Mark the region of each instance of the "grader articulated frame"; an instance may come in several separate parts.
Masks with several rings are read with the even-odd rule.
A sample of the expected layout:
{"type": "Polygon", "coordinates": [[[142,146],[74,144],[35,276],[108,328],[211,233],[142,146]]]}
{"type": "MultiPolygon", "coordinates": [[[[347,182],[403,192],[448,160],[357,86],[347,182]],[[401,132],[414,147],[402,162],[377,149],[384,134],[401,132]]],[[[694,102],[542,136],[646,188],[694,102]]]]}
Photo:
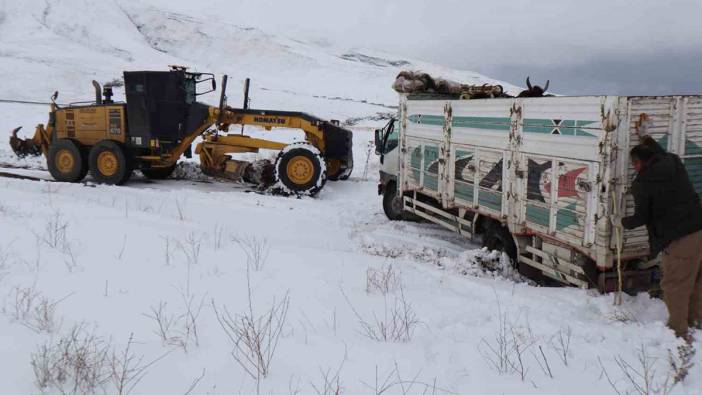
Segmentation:
{"type": "Polygon", "coordinates": [[[126,103],[112,102],[112,87],[106,85],[100,95],[100,86],[95,82],[96,98],[94,103],[59,106],[55,101],[59,93],[53,94],[48,124],[38,124],[33,138],[22,140],[17,136],[18,128],[11,133],[10,145],[19,156],[44,154],[51,175],[58,181],[80,182],[89,171],[96,182],[119,185],[127,182],[133,170],[140,170],[145,176],[155,179],[168,178],[182,155],[191,157],[191,146],[198,137],[204,138],[196,147],[202,171],[207,174],[232,180],[258,184],[267,187],[274,185],[276,190],[291,194],[317,194],[327,180],[343,180],[349,177],[353,168],[352,133],[333,121],[326,121],[304,113],[249,109],[247,96],[241,109],[228,107],[226,94],[227,76],[223,76],[219,106],[210,106],[196,101],[197,96],[214,91],[216,86],[213,74],[187,72],[185,67],[172,66],[170,71],[124,72],[126,103]],[[301,129],[306,141],[289,144],[228,132],[233,125],[258,126],[270,131],[276,128],[301,129]],[[262,149],[280,151],[275,163],[265,160],[250,162],[233,159],[232,154],[258,152],[262,149]],[[211,82],[212,89],[198,93],[197,86],[205,82],[211,82]]]}

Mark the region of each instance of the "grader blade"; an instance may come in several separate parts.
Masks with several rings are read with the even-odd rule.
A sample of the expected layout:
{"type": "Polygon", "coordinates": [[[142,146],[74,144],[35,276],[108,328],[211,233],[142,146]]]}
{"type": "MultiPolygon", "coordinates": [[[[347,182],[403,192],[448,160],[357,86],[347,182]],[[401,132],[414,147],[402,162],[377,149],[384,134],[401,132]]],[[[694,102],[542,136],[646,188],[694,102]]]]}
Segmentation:
{"type": "Polygon", "coordinates": [[[37,156],[42,154],[41,146],[35,143],[34,139],[20,139],[17,135],[18,131],[23,128],[21,126],[14,129],[11,134],[10,141],[10,145],[15,154],[20,158],[28,156],[37,156]]]}
{"type": "Polygon", "coordinates": [[[251,162],[245,161],[234,160],[227,156],[218,166],[212,166],[204,165],[201,161],[201,168],[204,174],[215,177],[222,178],[237,182],[243,182],[256,185],[262,188],[265,188],[275,183],[275,171],[274,166],[269,160],[259,160],[251,162]]]}

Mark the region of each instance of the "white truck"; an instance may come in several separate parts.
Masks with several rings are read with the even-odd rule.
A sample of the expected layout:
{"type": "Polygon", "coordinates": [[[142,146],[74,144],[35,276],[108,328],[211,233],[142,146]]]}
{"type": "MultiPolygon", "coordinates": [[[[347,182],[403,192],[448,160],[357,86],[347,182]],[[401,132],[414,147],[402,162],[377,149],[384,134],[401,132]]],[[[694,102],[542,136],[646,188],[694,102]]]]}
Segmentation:
{"type": "Polygon", "coordinates": [[[506,252],[522,274],[585,288],[596,288],[603,292],[618,290],[621,271],[624,291],[633,292],[655,289],[659,280],[658,262],[649,258],[648,235],[645,227],[617,234],[609,219],[613,214],[630,215],[634,210],[633,198],[626,192],[635,174],[628,157],[629,148],[637,144],[641,135],[650,135],[664,148],[680,156],[698,193],[702,190],[702,96],[628,97],[613,96],[510,98],[463,100],[436,94],[400,94],[398,118],[376,133],[376,153],[381,155],[379,194],[383,195],[383,209],[391,220],[419,217],[471,238],[479,234],[485,247],[506,252]]]}

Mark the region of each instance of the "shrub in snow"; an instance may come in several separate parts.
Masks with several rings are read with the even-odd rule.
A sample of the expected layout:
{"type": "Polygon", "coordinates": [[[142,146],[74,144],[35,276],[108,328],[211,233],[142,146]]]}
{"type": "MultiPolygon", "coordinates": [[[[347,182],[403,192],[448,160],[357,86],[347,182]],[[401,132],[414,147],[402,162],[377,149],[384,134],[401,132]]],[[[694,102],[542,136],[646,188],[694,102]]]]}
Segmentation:
{"type": "Polygon", "coordinates": [[[164,346],[174,346],[182,349],[187,353],[191,346],[199,346],[198,320],[204,305],[204,295],[198,302],[194,295],[182,292],[183,303],[182,310],[177,313],[171,313],[167,307],[167,303],[162,301],[157,307],[152,306],[150,313],[144,314],[144,316],[152,320],[156,326],[154,333],[158,335],[164,346]]]}
{"type": "Polygon", "coordinates": [[[70,332],[56,340],[51,340],[42,345],[31,356],[31,363],[35,376],[35,382],[38,388],[42,390],[51,389],[63,394],[93,394],[110,380],[111,373],[109,356],[110,346],[106,340],[89,331],[82,325],[75,325],[70,332]]]}
{"type": "Polygon", "coordinates": [[[260,315],[255,312],[250,279],[250,272],[247,266],[248,310],[240,314],[232,315],[225,306],[218,308],[213,299],[212,306],[220,326],[226,335],[232,348],[230,353],[236,362],[255,380],[258,387],[262,378],[267,377],[286,321],[290,303],[290,298],[288,294],[279,302],[273,301],[270,307],[260,315]]]}
{"type": "Polygon", "coordinates": [[[420,322],[411,304],[406,300],[404,292],[400,285],[399,294],[394,297],[392,302],[389,301],[390,295],[384,295],[384,307],[383,312],[380,316],[374,310],[372,318],[365,318],[355,309],[346,295],[344,295],[349,305],[356,316],[361,327],[361,333],[373,340],[385,342],[409,342],[420,322]]]}
{"type": "MultiPolygon", "coordinates": [[[[8,249],[0,246],[0,281],[2,281],[4,277],[6,277],[10,270],[10,259],[12,255],[8,249]]],[[[0,210],[3,208],[0,206],[0,210]]],[[[0,214],[2,214],[1,210],[0,214]]]]}
{"type": "MultiPolygon", "coordinates": [[[[497,303],[497,326],[493,338],[489,339],[483,338],[478,348],[480,353],[489,366],[493,368],[500,374],[517,374],[523,382],[525,381],[529,372],[529,367],[527,364],[527,358],[531,349],[536,343],[536,339],[533,335],[528,322],[524,325],[519,325],[517,321],[512,319],[507,311],[503,310],[500,302],[498,298],[497,303]]],[[[550,375],[550,367],[547,367],[548,363],[546,356],[542,354],[544,365],[550,375]]],[[[540,366],[542,360],[536,359],[540,366]]]]}
{"type": "Polygon", "coordinates": [[[133,347],[135,343],[133,333],[124,348],[120,349],[111,346],[110,341],[91,332],[82,324],[77,324],[68,333],[56,339],[51,339],[39,347],[31,356],[31,364],[34,372],[36,385],[41,391],[49,390],[64,394],[78,394],[113,393],[119,395],[126,395],[131,393],[146,375],[148,369],[168,354],[146,363],[143,355],[136,353],[133,347]]]}
{"type": "Polygon", "coordinates": [[[52,301],[38,291],[33,287],[14,287],[7,297],[3,311],[12,321],[19,322],[24,326],[36,332],[41,332],[52,333],[59,327],[56,317],[56,306],[62,300],[56,301],[52,301]]]}
{"type": "Polygon", "coordinates": [[[607,369],[602,361],[598,357],[603,374],[614,391],[618,394],[661,395],[668,395],[676,385],[686,377],[692,365],[691,360],[693,353],[690,345],[684,345],[678,348],[678,354],[674,355],[669,351],[667,365],[663,362],[661,357],[654,354],[643,344],[637,349],[635,361],[630,361],[620,355],[614,357],[614,364],[617,369],[607,369]],[[614,376],[617,370],[621,378],[614,380],[614,376]]]}
{"type": "Polygon", "coordinates": [[[270,247],[267,239],[254,236],[241,236],[239,237],[233,237],[232,241],[239,245],[246,255],[247,268],[251,268],[255,271],[262,271],[268,259],[270,252],[270,247]]]}
{"type": "Polygon", "coordinates": [[[368,267],[366,274],[366,289],[367,293],[378,292],[384,295],[388,294],[388,293],[401,287],[401,278],[399,273],[391,263],[378,268],[368,267]]]}

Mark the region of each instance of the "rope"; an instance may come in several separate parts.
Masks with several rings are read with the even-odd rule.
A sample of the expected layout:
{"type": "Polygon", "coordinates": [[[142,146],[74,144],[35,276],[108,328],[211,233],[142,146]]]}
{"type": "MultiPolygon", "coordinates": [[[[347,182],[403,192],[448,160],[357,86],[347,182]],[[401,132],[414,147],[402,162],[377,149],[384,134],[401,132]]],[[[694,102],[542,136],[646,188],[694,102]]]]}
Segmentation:
{"type": "Polygon", "coordinates": [[[46,102],[31,101],[21,100],[16,100],[0,99],[0,103],[11,103],[24,104],[43,105],[49,105],[52,103],[46,102]]]}
{"type": "MultiPolygon", "coordinates": [[[[617,257],[618,289],[614,296],[613,304],[616,306],[622,305],[623,280],[622,271],[621,253],[622,247],[622,234],[621,223],[614,224],[615,232],[615,237],[617,257]]],[[[616,219],[618,216],[618,206],[615,191],[613,187],[611,193],[612,191],[613,213],[616,219]]]]}

